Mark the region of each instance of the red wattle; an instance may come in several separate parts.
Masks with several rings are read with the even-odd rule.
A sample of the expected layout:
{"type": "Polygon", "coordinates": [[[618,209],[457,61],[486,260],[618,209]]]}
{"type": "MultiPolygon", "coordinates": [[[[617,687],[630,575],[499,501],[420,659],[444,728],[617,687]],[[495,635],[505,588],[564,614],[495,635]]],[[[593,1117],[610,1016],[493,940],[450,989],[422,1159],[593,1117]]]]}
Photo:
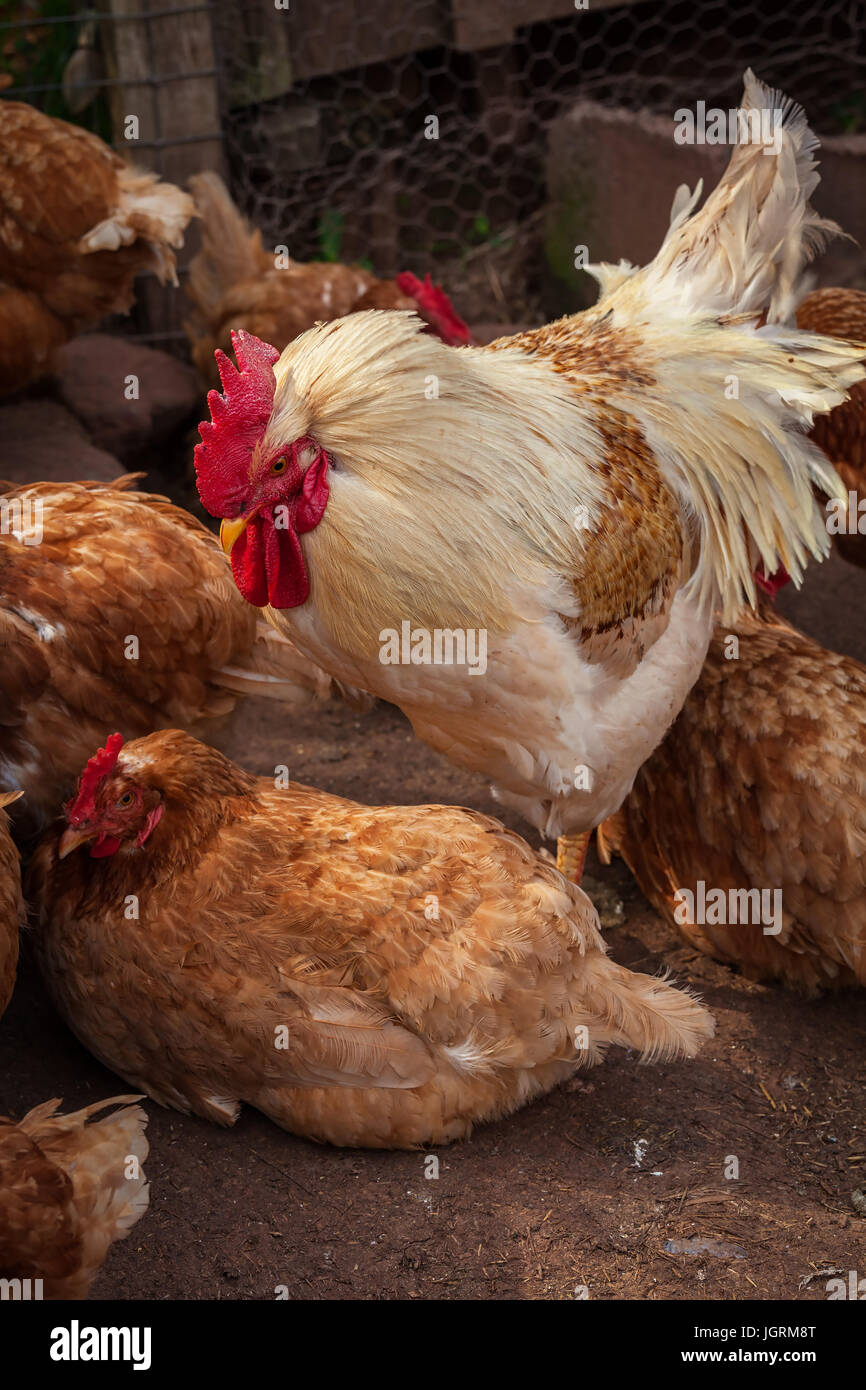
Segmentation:
{"type": "Polygon", "coordinates": [[[253,517],[233,545],[231,551],[231,566],[236,585],[246,601],[255,606],[283,609],[302,605],[309,596],[310,582],[299,536],[314,529],[323,517],[329,497],[329,485],[327,479],[328,460],[323,450],[304,475],[300,490],[273,510],[262,511],[253,517]]]}
{"type": "Polygon", "coordinates": [[[298,606],[304,603],[309,595],[310,587],[307,570],[297,530],[290,525],[288,529],[279,529],[272,523],[266,539],[266,564],[269,601],[272,607],[280,609],[298,606]]]}
{"type": "Polygon", "coordinates": [[[121,839],[117,837],[113,837],[101,834],[97,840],[92,844],[90,851],[90,857],[96,858],[109,857],[118,851],[122,843],[121,839]]]}
{"type": "Polygon", "coordinates": [[[237,587],[247,602],[258,607],[265,607],[268,603],[268,588],[265,567],[265,541],[264,532],[265,518],[259,515],[252,518],[231,548],[230,560],[233,576],[237,587]]]}

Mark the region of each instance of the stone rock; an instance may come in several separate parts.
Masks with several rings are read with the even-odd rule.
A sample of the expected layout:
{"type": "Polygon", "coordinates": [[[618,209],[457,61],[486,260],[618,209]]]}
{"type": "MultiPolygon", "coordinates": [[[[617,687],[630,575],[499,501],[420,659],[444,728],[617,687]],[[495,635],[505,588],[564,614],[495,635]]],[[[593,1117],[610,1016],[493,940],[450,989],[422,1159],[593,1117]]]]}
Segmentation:
{"type": "Polygon", "coordinates": [[[92,445],[79,421],[61,405],[49,398],[27,398],[0,407],[0,479],[15,483],[74,481],[111,481],[125,471],[117,459],[107,452],[92,445]]]}
{"type": "Polygon", "coordinates": [[[135,465],[153,448],[163,445],[174,433],[199,416],[204,402],[195,370],[167,354],[125,339],[103,334],[92,334],[76,338],[57,353],[55,371],[57,393],[63,405],[77,416],[95,445],[117,456],[127,465],[135,465]],[[128,395],[137,391],[137,398],[128,395]]]}

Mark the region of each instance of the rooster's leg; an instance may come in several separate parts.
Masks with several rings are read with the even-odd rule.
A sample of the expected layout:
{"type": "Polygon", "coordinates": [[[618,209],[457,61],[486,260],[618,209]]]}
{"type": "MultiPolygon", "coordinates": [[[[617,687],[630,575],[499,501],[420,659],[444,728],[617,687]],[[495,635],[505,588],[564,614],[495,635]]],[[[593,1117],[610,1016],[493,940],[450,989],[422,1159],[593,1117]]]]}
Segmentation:
{"type": "Polygon", "coordinates": [[[588,831],[577,835],[560,836],[557,841],[557,867],[562,874],[576,884],[580,884],[582,876],[586,855],[592,832],[588,831]]]}

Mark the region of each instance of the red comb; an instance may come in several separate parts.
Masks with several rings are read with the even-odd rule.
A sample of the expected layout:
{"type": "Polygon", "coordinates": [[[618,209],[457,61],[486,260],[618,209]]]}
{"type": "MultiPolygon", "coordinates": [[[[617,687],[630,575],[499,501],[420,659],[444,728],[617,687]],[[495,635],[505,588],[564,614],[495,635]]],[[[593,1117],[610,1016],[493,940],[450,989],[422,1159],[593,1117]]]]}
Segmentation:
{"type": "Polygon", "coordinates": [[[67,821],[84,817],[95,809],[95,794],[98,787],[107,775],[115,768],[124,740],[120,733],[115,733],[108,737],[105,747],[99,750],[88,762],[81,776],[76,796],[66,807],[65,812],[67,821]]]}
{"type": "Polygon", "coordinates": [[[446,344],[455,346],[469,343],[471,335],[467,326],[455,311],[448,296],[441,287],[433,284],[429,272],[422,283],[412,272],[400,272],[395,279],[400,291],[415,300],[426,319],[446,344]]]}
{"type": "Polygon", "coordinates": [[[198,425],[202,441],[194,450],[198,490],[202,503],[213,516],[232,517],[241,510],[249,483],[249,458],[255,444],[263,432],[272,412],[276,381],[272,368],[280,356],[278,349],[242,330],[231,333],[237,368],[220,348],[215,351],[223,392],[211,390],[207,398],[211,419],[198,425]]]}

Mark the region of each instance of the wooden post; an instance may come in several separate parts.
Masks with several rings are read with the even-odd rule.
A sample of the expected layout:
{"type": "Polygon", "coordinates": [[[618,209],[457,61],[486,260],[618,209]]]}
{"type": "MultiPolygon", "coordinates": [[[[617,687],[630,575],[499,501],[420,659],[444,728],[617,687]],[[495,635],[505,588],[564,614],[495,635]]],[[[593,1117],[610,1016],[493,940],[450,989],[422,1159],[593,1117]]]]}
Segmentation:
{"type": "MultiPolygon", "coordinates": [[[[207,168],[224,173],[216,58],[212,35],[210,10],[204,0],[99,0],[102,12],[101,39],[108,75],[115,84],[108,88],[115,146],[124,158],[160,173],[166,179],[183,187],[189,175],[207,168]],[[138,139],[127,139],[129,116],[138,118],[138,139]]],[[[183,298],[177,290],[148,279],[141,282],[138,296],[145,306],[148,334],[176,338],[186,313],[183,298]]],[[[178,263],[181,269],[189,262],[199,239],[194,221],[188,229],[178,263]]]]}
{"type": "Polygon", "coordinates": [[[101,0],[106,17],[101,34],[109,75],[116,84],[109,89],[115,141],[120,150],[161,172],[168,179],[177,183],[203,168],[222,169],[222,148],[216,66],[209,7],[203,0],[101,0]],[[139,140],[126,140],[124,122],[130,114],[139,117],[139,140]],[[153,18],[126,18],[132,15],[146,15],[148,11],[156,12],[153,18]]]}

